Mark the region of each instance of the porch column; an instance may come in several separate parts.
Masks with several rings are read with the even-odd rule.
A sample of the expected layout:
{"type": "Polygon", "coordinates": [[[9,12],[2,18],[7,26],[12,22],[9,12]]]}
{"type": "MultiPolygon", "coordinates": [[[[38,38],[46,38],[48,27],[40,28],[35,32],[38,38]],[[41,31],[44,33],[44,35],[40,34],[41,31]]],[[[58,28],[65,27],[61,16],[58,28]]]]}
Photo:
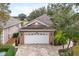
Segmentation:
{"type": "Polygon", "coordinates": [[[54,32],[50,32],[49,35],[49,43],[53,45],[54,43],[54,32]]]}
{"type": "Polygon", "coordinates": [[[20,36],[19,34],[20,40],[19,38],[20,42],[20,45],[23,45],[24,43],[24,32],[20,32],[20,36]]]}

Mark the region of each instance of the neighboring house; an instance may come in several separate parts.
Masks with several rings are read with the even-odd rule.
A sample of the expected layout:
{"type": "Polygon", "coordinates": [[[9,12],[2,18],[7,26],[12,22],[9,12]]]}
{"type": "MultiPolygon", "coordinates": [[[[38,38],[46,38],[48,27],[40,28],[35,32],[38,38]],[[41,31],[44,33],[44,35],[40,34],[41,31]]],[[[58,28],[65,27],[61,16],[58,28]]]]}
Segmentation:
{"type": "Polygon", "coordinates": [[[18,32],[21,27],[21,22],[17,19],[10,17],[8,21],[5,23],[2,22],[2,20],[0,20],[0,26],[3,27],[3,32],[2,30],[1,38],[0,38],[2,43],[4,44],[14,35],[12,34],[18,32]]]}
{"type": "Polygon", "coordinates": [[[51,19],[52,18],[45,14],[33,20],[28,23],[23,27],[20,29],[20,34],[21,32],[20,37],[20,44],[53,44],[54,43],[53,39],[54,41],[54,31],[56,30],[52,28],[53,23],[52,23],[51,19]]]}

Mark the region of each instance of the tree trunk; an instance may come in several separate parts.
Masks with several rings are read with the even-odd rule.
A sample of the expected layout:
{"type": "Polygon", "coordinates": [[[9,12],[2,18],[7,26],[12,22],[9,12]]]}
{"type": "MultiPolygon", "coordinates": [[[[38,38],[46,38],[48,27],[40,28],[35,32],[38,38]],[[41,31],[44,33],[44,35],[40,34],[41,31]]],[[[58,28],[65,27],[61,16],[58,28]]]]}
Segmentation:
{"type": "Polygon", "coordinates": [[[62,46],[64,51],[64,44],[62,46]]]}
{"type": "Polygon", "coordinates": [[[71,41],[70,38],[68,44],[67,49],[68,49],[70,45],[71,41]]]}

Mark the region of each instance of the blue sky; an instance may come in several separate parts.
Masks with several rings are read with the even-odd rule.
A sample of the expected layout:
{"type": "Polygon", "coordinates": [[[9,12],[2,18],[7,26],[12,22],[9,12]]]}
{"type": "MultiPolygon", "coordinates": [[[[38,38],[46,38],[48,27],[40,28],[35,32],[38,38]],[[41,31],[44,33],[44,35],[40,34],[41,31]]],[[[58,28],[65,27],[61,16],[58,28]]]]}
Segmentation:
{"type": "Polygon", "coordinates": [[[23,13],[27,15],[27,16],[34,10],[41,7],[45,6],[46,8],[47,4],[48,3],[11,3],[9,7],[10,11],[11,9],[11,14],[9,15],[14,16],[18,16],[18,14],[23,13]]]}

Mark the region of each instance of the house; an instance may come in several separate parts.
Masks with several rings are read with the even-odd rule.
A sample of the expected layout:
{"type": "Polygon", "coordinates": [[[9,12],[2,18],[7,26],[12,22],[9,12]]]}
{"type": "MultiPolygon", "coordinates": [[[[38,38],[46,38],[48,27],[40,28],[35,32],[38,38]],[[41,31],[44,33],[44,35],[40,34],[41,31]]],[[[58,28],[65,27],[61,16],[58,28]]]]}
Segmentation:
{"type": "Polygon", "coordinates": [[[5,44],[13,35],[13,33],[15,33],[19,31],[19,28],[21,28],[21,22],[19,20],[12,17],[10,17],[8,21],[5,23],[4,24],[2,20],[0,20],[0,27],[2,27],[3,28],[0,40],[1,40],[1,43],[5,44]]]}
{"type": "Polygon", "coordinates": [[[54,33],[55,29],[53,28],[52,27],[53,24],[51,20],[51,17],[46,14],[45,14],[41,16],[40,16],[33,20],[28,23],[20,29],[20,40],[19,40],[21,45],[24,44],[53,44],[54,43],[53,39],[54,41],[54,33]]]}

